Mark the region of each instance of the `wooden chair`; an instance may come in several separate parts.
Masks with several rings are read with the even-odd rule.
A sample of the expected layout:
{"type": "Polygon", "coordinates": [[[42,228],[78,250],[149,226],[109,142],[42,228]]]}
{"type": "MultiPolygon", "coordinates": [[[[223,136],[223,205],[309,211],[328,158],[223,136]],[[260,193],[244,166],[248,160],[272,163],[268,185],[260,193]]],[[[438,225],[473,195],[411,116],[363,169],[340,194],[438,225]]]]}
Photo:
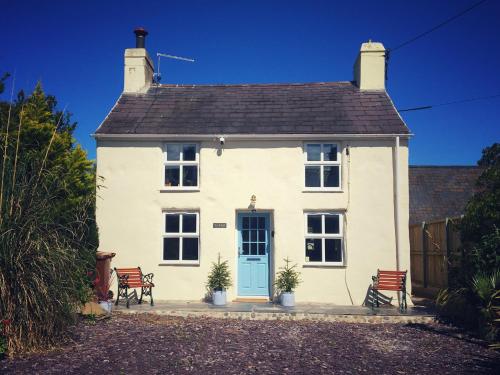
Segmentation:
{"type": "Polygon", "coordinates": [[[150,303],[152,307],[154,305],[152,293],[152,289],[154,285],[152,281],[154,275],[151,273],[143,275],[140,266],[135,268],[114,268],[117,278],[118,290],[115,305],[118,305],[120,296],[126,299],[126,306],[129,308],[130,299],[135,298],[141,305],[143,296],[150,296],[150,303]],[[138,298],[136,288],[141,288],[141,293],[140,298],[138,298]]]}
{"type": "Polygon", "coordinates": [[[373,283],[372,286],[372,290],[374,291],[374,295],[372,301],[372,310],[376,302],[377,307],[379,307],[378,291],[382,290],[391,291],[402,292],[401,302],[399,307],[401,312],[405,311],[407,310],[406,291],[406,279],[407,271],[395,271],[377,270],[377,276],[372,276],[373,283]]]}

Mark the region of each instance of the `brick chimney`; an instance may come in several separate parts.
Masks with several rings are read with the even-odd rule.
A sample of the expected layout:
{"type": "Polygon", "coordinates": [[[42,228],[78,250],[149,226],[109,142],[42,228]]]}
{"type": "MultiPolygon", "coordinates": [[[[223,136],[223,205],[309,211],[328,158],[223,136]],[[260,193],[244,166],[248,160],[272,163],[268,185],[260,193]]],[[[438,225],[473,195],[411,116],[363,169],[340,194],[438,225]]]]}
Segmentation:
{"type": "Polygon", "coordinates": [[[136,48],[129,48],[125,50],[124,91],[126,93],[143,93],[147,91],[151,85],[153,79],[154,65],[145,48],[145,40],[148,33],[144,28],[136,28],[134,32],[136,36],[136,48]]]}
{"type": "Polygon", "coordinates": [[[354,80],[357,86],[362,90],[385,90],[385,49],[382,43],[374,42],[370,41],[362,44],[359,54],[354,65],[354,80]]]}

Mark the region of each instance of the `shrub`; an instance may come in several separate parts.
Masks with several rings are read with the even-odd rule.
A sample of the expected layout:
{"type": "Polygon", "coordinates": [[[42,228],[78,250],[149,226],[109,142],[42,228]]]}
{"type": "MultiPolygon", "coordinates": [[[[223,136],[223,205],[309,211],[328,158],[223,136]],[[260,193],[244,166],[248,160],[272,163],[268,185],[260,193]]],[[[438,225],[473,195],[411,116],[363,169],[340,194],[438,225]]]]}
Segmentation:
{"type": "Polygon", "coordinates": [[[221,291],[226,289],[232,286],[232,282],[229,270],[228,260],[221,262],[220,254],[219,253],[217,263],[212,263],[212,268],[208,278],[207,284],[207,288],[210,293],[213,291],[221,291]]]}
{"type": "Polygon", "coordinates": [[[499,332],[496,320],[498,308],[498,300],[500,281],[500,272],[498,271],[491,274],[479,273],[472,279],[467,287],[441,290],[436,299],[436,305],[439,315],[446,320],[464,327],[468,329],[473,330],[486,339],[491,341],[498,340],[499,332]]]}
{"type": "Polygon", "coordinates": [[[476,192],[467,204],[464,215],[457,227],[461,233],[462,246],[459,252],[450,255],[449,288],[441,292],[436,301],[436,305],[441,316],[467,328],[473,329],[480,335],[489,340],[498,340],[499,333],[497,317],[499,300],[495,296],[499,296],[500,265],[500,144],[496,143],[484,149],[483,154],[477,164],[483,168],[482,173],[478,179],[476,192]]]}
{"type": "Polygon", "coordinates": [[[482,336],[489,340],[495,340],[498,336],[498,331],[495,322],[496,315],[495,312],[495,305],[496,301],[495,298],[500,288],[500,269],[490,274],[481,273],[472,279],[472,289],[477,299],[477,308],[479,312],[478,319],[478,327],[482,336]]]}
{"type": "Polygon", "coordinates": [[[8,320],[1,320],[0,323],[0,360],[4,356],[7,350],[7,346],[6,333],[7,327],[10,323],[10,321],[8,320]]]}
{"type": "Polygon", "coordinates": [[[2,131],[0,150],[1,171],[0,192],[0,317],[11,322],[5,329],[6,344],[9,354],[43,348],[56,344],[68,326],[74,322],[75,313],[81,304],[89,299],[91,293],[87,271],[95,267],[95,252],[97,244],[97,234],[94,217],[95,203],[95,179],[92,163],[86,159],[79,148],[74,146],[71,132],[75,128],[67,123],[68,117],[61,113],[56,116],[54,99],[43,94],[39,85],[32,96],[27,99],[21,97],[18,103],[11,103],[8,107],[9,115],[5,115],[6,103],[0,103],[0,123],[2,131]],[[12,119],[17,120],[16,127],[12,126],[12,119]]]}
{"type": "Polygon", "coordinates": [[[277,294],[284,293],[292,293],[297,287],[301,283],[300,277],[300,273],[296,270],[297,264],[290,266],[291,261],[287,258],[283,260],[285,261],[285,266],[281,268],[277,275],[275,283],[277,294]]]}

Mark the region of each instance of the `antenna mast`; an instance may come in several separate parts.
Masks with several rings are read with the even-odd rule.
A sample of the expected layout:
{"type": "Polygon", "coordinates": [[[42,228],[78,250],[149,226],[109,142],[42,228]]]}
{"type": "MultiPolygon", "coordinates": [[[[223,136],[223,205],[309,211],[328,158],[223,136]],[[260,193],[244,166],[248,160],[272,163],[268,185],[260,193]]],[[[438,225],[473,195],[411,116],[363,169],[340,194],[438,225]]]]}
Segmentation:
{"type": "Polygon", "coordinates": [[[160,63],[161,59],[159,58],[163,57],[178,60],[190,62],[195,62],[195,60],[190,58],[183,57],[167,54],[161,53],[157,53],[158,62],[157,65],[157,73],[154,73],[154,82],[158,84],[161,80],[160,63]]]}

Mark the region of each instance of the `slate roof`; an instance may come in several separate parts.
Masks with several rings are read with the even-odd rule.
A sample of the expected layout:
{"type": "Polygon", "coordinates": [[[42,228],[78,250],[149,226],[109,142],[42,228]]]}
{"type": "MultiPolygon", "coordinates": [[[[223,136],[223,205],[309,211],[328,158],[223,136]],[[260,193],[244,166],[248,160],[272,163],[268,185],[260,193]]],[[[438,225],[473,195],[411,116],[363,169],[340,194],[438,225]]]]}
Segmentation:
{"type": "Polygon", "coordinates": [[[386,92],[382,91],[360,91],[352,82],[333,82],[329,83],[273,84],[207,85],[161,85],[151,88],[144,94],[123,94],[95,134],[188,134],[192,135],[203,134],[351,134],[408,134],[409,130],[399,116],[386,92]]]}
{"type": "Polygon", "coordinates": [[[476,190],[476,181],[483,169],[476,166],[410,166],[409,171],[410,222],[410,224],[416,224],[425,221],[429,221],[457,217],[463,214],[466,204],[476,190]]]}

